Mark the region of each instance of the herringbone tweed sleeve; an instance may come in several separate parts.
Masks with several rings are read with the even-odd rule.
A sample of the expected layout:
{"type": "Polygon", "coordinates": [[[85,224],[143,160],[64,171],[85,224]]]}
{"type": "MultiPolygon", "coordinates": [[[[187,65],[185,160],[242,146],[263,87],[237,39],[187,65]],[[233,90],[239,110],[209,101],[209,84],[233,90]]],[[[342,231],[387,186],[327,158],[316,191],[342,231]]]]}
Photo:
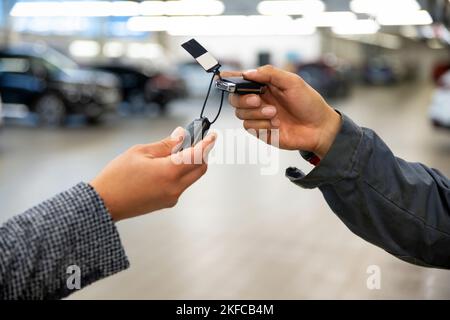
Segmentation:
{"type": "Polygon", "coordinates": [[[80,183],[70,189],[61,193],[46,201],[9,220],[0,227],[0,299],[60,299],[72,293],[76,288],[69,283],[78,275],[74,271],[78,270],[80,277],[78,282],[83,288],[91,283],[127,268],[129,264],[113,221],[102,200],[91,186],[85,183],[80,183]]]}

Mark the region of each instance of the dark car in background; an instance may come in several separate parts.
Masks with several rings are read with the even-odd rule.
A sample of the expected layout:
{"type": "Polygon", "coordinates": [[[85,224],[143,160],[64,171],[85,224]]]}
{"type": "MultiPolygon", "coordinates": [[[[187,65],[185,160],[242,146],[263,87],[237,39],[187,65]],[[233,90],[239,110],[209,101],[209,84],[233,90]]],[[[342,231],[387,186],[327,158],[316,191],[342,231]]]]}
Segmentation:
{"type": "Polygon", "coordinates": [[[3,124],[3,116],[2,101],[0,96],[0,129],[2,128],[3,124]]]}
{"type": "Polygon", "coordinates": [[[381,85],[379,86],[394,84],[399,80],[393,66],[391,64],[388,59],[378,58],[372,58],[367,61],[363,67],[362,74],[364,83],[371,85],[381,85]]]}
{"type": "Polygon", "coordinates": [[[172,101],[186,96],[186,89],[184,81],[174,76],[155,71],[151,71],[145,68],[141,67],[117,63],[118,64],[107,64],[92,66],[93,68],[111,73],[118,77],[120,81],[120,89],[123,100],[131,105],[132,110],[142,110],[147,104],[156,104],[159,108],[160,114],[164,114],[167,109],[167,105],[172,101]]]}
{"type": "Polygon", "coordinates": [[[4,105],[17,106],[26,106],[29,111],[36,113],[41,124],[54,126],[63,124],[68,114],[83,114],[90,123],[98,122],[107,111],[115,110],[121,99],[117,79],[114,75],[103,72],[80,68],[80,66],[58,51],[43,45],[22,45],[22,46],[0,49],[0,93],[4,105]]]}
{"type": "Polygon", "coordinates": [[[317,62],[301,64],[297,66],[297,74],[303,78],[303,79],[323,96],[327,98],[341,98],[345,97],[350,93],[351,87],[351,80],[348,74],[344,70],[340,70],[321,61],[317,62]]]}

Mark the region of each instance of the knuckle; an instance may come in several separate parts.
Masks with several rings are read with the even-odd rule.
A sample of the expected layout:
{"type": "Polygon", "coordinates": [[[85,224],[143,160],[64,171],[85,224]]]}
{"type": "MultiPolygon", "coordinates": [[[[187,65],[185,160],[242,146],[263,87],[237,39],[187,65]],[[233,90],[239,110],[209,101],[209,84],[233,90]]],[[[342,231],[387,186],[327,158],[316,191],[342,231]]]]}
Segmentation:
{"type": "Polygon", "coordinates": [[[248,102],[247,101],[247,100],[249,96],[245,95],[243,95],[239,97],[238,96],[239,102],[237,107],[240,108],[238,107],[244,108],[248,108],[249,106],[248,102]]]}
{"type": "Polygon", "coordinates": [[[178,199],[181,195],[181,189],[179,187],[175,187],[171,190],[170,194],[170,198],[178,200],[178,199]]]}
{"type": "Polygon", "coordinates": [[[172,145],[165,139],[160,141],[162,147],[169,151],[172,149],[172,145]]]}
{"type": "Polygon", "coordinates": [[[174,181],[178,180],[181,175],[181,169],[180,171],[181,165],[174,165],[173,167],[172,165],[169,171],[168,169],[166,175],[169,180],[170,181],[174,181]]]}
{"type": "Polygon", "coordinates": [[[173,208],[178,202],[178,198],[171,198],[168,200],[167,207],[169,208],[173,208]]]}
{"type": "Polygon", "coordinates": [[[269,64],[267,64],[263,66],[260,68],[262,71],[272,71],[274,69],[273,65],[269,64]]]}
{"type": "Polygon", "coordinates": [[[201,166],[199,172],[200,170],[200,174],[202,177],[205,173],[206,174],[208,167],[208,166],[206,163],[201,166]]]}
{"type": "Polygon", "coordinates": [[[143,149],[145,145],[143,144],[137,144],[133,146],[132,146],[128,151],[132,153],[141,152],[143,149]]]}
{"type": "Polygon", "coordinates": [[[182,190],[176,185],[170,185],[166,190],[166,201],[168,206],[171,207],[175,205],[178,201],[180,196],[181,196],[182,190]]]}

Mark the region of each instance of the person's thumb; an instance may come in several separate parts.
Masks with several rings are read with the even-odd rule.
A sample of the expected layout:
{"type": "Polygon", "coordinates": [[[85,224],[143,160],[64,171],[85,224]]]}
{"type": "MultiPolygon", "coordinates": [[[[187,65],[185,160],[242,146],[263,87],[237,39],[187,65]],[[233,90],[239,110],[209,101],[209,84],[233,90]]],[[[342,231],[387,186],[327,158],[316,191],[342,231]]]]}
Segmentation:
{"type": "Polygon", "coordinates": [[[184,139],[186,133],[185,129],[181,127],[177,127],[170,136],[164,139],[154,143],[145,146],[145,151],[154,157],[165,157],[177,151],[184,139]]]}
{"type": "Polygon", "coordinates": [[[299,81],[300,77],[293,73],[276,68],[271,65],[266,65],[254,70],[250,70],[243,72],[243,76],[245,79],[262,83],[272,85],[280,89],[288,89],[295,85],[295,81],[299,81]]]}

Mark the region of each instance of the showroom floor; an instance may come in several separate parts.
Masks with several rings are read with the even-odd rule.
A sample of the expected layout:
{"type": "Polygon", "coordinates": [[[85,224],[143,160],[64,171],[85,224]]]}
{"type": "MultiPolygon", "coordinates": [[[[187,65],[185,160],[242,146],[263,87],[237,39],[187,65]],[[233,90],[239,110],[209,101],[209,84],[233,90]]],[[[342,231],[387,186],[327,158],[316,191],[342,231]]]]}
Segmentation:
{"type": "MultiPolygon", "coordinates": [[[[450,272],[412,266],[397,259],[353,235],[332,213],[317,190],[302,190],[287,181],[283,174],[284,168],[291,165],[308,168],[295,152],[280,152],[278,175],[261,175],[261,165],[228,164],[211,164],[207,175],[183,195],[176,208],[117,224],[131,264],[130,269],[95,284],[73,295],[73,299],[167,299],[238,299],[393,298],[450,298],[450,272]],[[372,265],[380,266],[381,273],[381,290],[369,290],[366,284],[367,268],[372,265]]],[[[96,128],[73,127],[59,130],[41,129],[23,125],[7,126],[0,134],[0,185],[1,221],[82,180],[88,181],[113,157],[133,144],[156,140],[165,136],[176,126],[187,123],[198,112],[199,100],[176,103],[167,118],[145,117],[113,118],[105,124],[96,128]]],[[[355,90],[352,97],[335,105],[362,125],[374,128],[399,156],[438,168],[446,175],[450,175],[450,132],[437,131],[430,127],[427,117],[427,108],[433,89],[428,86],[403,86],[395,88],[360,88],[355,90]]],[[[231,108],[227,108],[218,122],[216,129],[238,128],[240,124],[233,116],[231,108]]]]}

